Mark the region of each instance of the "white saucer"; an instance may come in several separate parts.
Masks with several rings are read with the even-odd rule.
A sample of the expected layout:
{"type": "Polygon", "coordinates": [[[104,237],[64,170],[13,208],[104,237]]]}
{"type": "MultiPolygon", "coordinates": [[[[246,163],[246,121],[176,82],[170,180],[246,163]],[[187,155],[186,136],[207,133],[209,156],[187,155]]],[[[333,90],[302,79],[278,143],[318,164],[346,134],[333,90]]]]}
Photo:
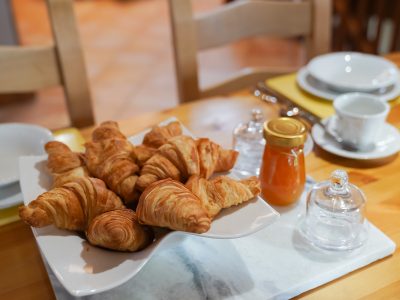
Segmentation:
{"type": "MultiPolygon", "coordinates": [[[[353,159],[364,160],[381,159],[392,155],[396,153],[400,150],[400,135],[399,130],[386,122],[382,130],[382,137],[380,141],[376,143],[376,146],[373,151],[365,152],[350,151],[342,149],[340,145],[326,134],[323,128],[319,125],[315,124],[312,129],[312,136],[316,144],[326,151],[339,156],[353,159]]],[[[322,123],[325,124],[329,121],[330,117],[323,120],[322,123]]]]}
{"type": "Polygon", "coordinates": [[[0,149],[0,187],[6,186],[19,180],[18,163],[19,156],[36,155],[44,154],[44,145],[49,141],[53,139],[52,133],[48,129],[35,125],[20,123],[5,123],[0,125],[0,140],[1,144],[0,149]]]}
{"type": "Polygon", "coordinates": [[[17,183],[10,184],[6,186],[0,188],[0,209],[6,209],[6,208],[14,206],[18,204],[22,204],[23,202],[23,198],[19,184],[19,182],[15,182],[17,183]]]}
{"type": "MultiPolygon", "coordinates": [[[[307,92],[313,95],[321,98],[326,100],[333,101],[337,97],[343,93],[339,91],[333,89],[328,86],[310,75],[306,67],[303,67],[298,71],[297,76],[297,82],[300,87],[307,92]]],[[[377,90],[368,93],[379,97],[383,101],[389,101],[394,99],[400,95],[400,79],[396,84],[389,87],[381,92],[377,90]]]]}
{"type": "Polygon", "coordinates": [[[314,147],[314,143],[312,137],[308,134],[307,133],[307,137],[305,142],[304,145],[303,151],[305,156],[306,156],[311,153],[314,147]]]}

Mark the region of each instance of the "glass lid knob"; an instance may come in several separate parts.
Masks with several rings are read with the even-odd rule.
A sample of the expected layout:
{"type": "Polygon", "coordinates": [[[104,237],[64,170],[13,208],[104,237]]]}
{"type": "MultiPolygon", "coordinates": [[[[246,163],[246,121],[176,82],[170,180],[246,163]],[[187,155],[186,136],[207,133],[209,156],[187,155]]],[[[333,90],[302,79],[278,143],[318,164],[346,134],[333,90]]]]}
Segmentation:
{"type": "Polygon", "coordinates": [[[261,110],[257,108],[255,108],[251,110],[251,117],[252,115],[251,119],[252,121],[257,123],[262,122],[264,117],[263,118],[263,114],[261,110]]]}
{"type": "Polygon", "coordinates": [[[346,171],[338,169],[332,172],[330,178],[330,182],[328,188],[326,192],[328,196],[337,195],[345,195],[349,194],[348,180],[348,176],[346,171]]]}

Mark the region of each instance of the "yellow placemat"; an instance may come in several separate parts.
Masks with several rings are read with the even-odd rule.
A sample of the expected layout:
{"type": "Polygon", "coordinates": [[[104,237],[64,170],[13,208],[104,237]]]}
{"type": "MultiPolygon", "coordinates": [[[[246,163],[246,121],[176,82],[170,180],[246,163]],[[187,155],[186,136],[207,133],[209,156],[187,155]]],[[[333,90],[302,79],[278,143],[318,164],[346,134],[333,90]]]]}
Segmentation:
{"type": "Polygon", "coordinates": [[[67,129],[62,129],[54,131],[53,132],[54,139],[61,142],[69,146],[72,151],[80,152],[84,151],[84,146],[85,141],[78,129],[74,128],[65,128],[67,129]]]}
{"type": "MultiPolygon", "coordinates": [[[[302,90],[297,84],[296,79],[297,73],[290,74],[276,77],[267,80],[266,83],[269,87],[281,94],[285,96],[298,105],[312,113],[322,118],[324,118],[334,114],[333,101],[328,101],[312,95],[302,90]]],[[[400,103],[400,97],[399,97],[389,102],[392,106],[400,103]]]]}
{"type": "Polygon", "coordinates": [[[2,226],[16,221],[19,220],[18,211],[18,207],[20,205],[15,206],[0,210],[0,226],[2,226]]]}
{"type": "MultiPolygon", "coordinates": [[[[66,129],[58,130],[53,132],[54,139],[62,142],[69,146],[73,151],[83,151],[84,139],[80,133],[76,128],[68,128],[66,129]]],[[[19,220],[18,211],[18,205],[4,209],[0,209],[0,226],[2,226],[19,220]]]]}

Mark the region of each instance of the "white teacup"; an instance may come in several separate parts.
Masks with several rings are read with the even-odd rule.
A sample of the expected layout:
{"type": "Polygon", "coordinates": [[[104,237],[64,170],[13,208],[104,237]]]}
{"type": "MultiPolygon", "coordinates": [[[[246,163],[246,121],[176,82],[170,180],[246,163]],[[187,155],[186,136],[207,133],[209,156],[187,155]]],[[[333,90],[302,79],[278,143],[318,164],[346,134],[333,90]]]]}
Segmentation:
{"type": "Polygon", "coordinates": [[[389,105],[373,95],[362,93],[348,93],[339,96],[335,99],[333,104],[335,109],[336,115],[334,129],[344,142],[353,145],[353,147],[360,150],[371,149],[379,139],[385,121],[390,109],[389,105]]]}

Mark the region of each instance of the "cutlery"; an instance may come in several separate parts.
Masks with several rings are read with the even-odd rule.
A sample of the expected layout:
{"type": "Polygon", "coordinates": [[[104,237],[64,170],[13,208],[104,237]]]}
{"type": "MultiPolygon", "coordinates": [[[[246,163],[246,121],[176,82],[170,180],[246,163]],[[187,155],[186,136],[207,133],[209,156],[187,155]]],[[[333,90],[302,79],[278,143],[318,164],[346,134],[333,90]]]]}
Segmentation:
{"type": "Polygon", "coordinates": [[[256,84],[252,94],[264,102],[271,104],[280,106],[280,115],[287,117],[297,117],[306,121],[306,122],[311,124],[311,127],[316,124],[320,126],[328,136],[339,144],[344,150],[353,151],[360,151],[365,152],[373,150],[374,146],[372,145],[361,149],[358,145],[345,141],[335,132],[329,129],[327,124],[321,123],[321,118],[308,111],[305,110],[294,104],[291,100],[268,87],[264,82],[260,82],[256,84]]]}

